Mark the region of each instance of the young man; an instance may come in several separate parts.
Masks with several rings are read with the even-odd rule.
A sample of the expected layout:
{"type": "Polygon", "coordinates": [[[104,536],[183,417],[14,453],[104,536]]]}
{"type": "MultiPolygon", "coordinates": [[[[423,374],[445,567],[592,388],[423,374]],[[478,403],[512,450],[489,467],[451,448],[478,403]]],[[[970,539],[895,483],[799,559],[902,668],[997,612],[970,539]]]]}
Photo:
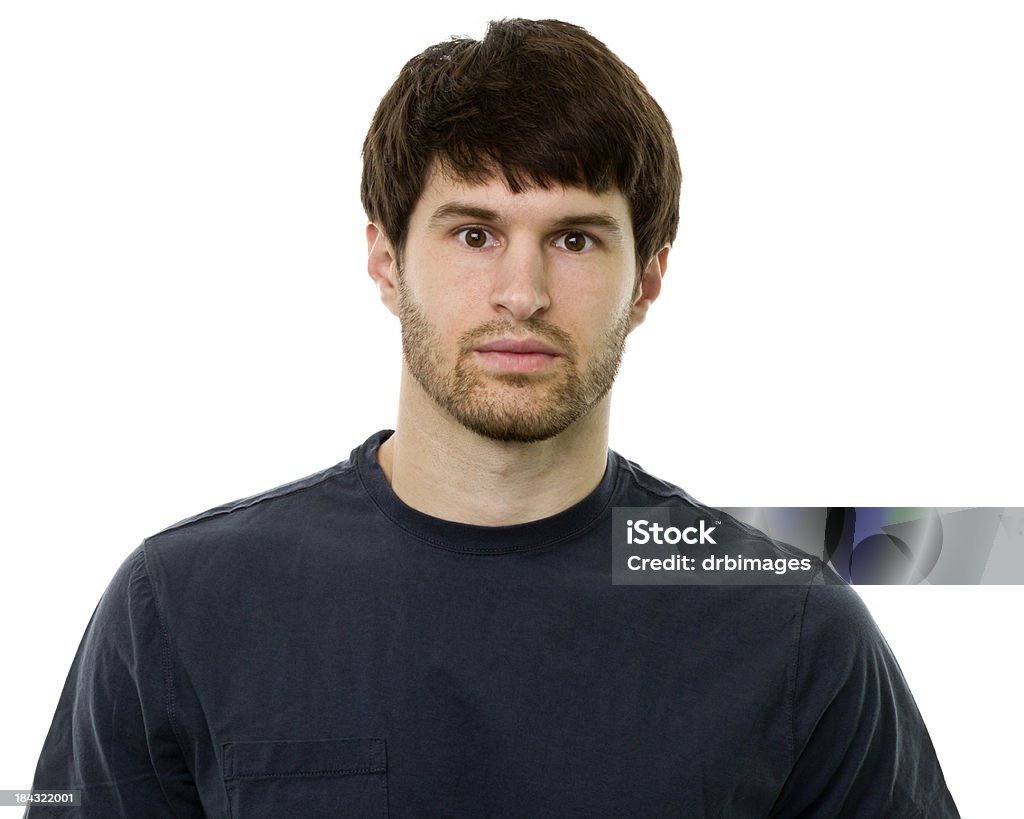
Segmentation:
{"type": "Polygon", "coordinates": [[[364,146],[363,200],[368,214],[369,271],[386,306],[400,317],[404,357],[397,429],[373,434],[344,462],[315,475],[187,519],[146,540],[124,563],[97,608],[71,672],[37,770],[35,788],[82,790],[82,803],[66,815],[106,817],[533,816],[957,816],[924,726],[894,658],[855,594],[819,565],[806,582],[772,586],[615,585],[611,574],[612,510],[617,507],[669,508],[683,522],[717,521],[717,537],[770,558],[792,558],[791,552],[608,450],[609,393],[626,339],[658,297],[678,219],[679,166],[669,124],[634,74],[590,34],[566,23],[513,21],[492,24],[482,42],[452,39],[411,60],[380,104],[364,146]]]}

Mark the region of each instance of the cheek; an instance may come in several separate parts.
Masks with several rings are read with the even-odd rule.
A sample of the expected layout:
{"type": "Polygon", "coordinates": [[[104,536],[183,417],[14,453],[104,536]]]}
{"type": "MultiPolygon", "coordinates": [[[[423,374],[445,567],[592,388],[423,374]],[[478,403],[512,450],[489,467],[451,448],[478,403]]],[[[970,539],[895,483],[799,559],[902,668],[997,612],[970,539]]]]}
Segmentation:
{"type": "Polygon", "coordinates": [[[618,280],[605,280],[602,286],[594,287],[592,281],[585,286],[566,287],[552,292],[552,303],[549,313],[550,320],[573,325],[578,330],[582,328],[584,335],[599,335],[595,328],[611,325],[623,312],[630,310],[632,303],[631,288],[622,288],[618,280]]]}
{"type": "Polygon", "coordinates": [[[611,299],[606,296],[596,300],[588,306],[580,305],[583,309],[576,314],[574,327],[564,327],[577,341],[585,355],[590,356],[605,348],[609,342],[628,332],[628,327],[632,311],[632,303],[628,295],[618,299],[611,299]]]}
{"type": "Polygon", "coordinates": [[[478,261],[467,259],[461,254],[451,252],[432,246],[418,249],[416,258],[428,263],[413,266],[408,276],[412,293],[421,303],[442,309],[446,305],[457,305],[461,308],[486,302],[489,292],[488,287],[489,273],[483,260],[478,261]]]}
{"type": "Polygon", "coordinates": [[[466,299],[465,293],[456,288],[443,289],[432,286],[428,291],[418,295],[415,302],[418,311],[430,326],[433,332],[446,348],[456,344],[459,337],[474,326],[471,318],[478,315],[479,309],[474,310],[470,301],[466,299]]]}
{"type": "Polygon", "coordinates": [[[632,267],[617,254],[612,257],[590,262],[575,260],[571,263],[553,266],[549,281],[553,297],[557,296],[560,302],[565,299],[587,304],[595,311],[614,312],[626,301],[631,299],[636,280],[632,267]]]}
{"type": "Polygon", "coordinates": [[[440,325],[447,324],[450,316],[465,308],[466,296],[465,289],[457,286],[456,282],[437,275],[423,275],[422,271],[415,269],[410,270],[407,266],[403,273],[399,297],[415,306],[420,313],[433,324],[440,325]]]}

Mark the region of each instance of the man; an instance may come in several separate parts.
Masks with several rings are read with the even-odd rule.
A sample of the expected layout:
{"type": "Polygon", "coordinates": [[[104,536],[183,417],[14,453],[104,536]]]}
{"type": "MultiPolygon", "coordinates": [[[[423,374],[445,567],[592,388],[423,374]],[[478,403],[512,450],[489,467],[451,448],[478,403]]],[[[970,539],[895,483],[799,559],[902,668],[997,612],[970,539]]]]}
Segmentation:
{"type": "Polygon", "coordinates": [[[634,73],[585,31],[564,23],[511,20],[491,25],[483,41],[452,39],[410,60],[379,106],[364,146],[363,200],[368,214],[369,271],[386,306],[400,317],[404,359],[397,430],[375,433],[342,463],[288,485],[190,517],[146,540],[120,568],[94,614],[65,688],[37,770],[35,788],[82,790],[82,804],[67,816],[173,816],[957,816],[925,729],[894,658],[855,594],[819,565],[804,583],[738,586],[616,585],[610,570],[613,508],[669,509],[682,522],[717,521],[717,537],[769,558],[791,558],[793,553],[608,450],[609,393],[626,341],[659,294],[678,220],[679,164],[669,125],[634,73]]]}

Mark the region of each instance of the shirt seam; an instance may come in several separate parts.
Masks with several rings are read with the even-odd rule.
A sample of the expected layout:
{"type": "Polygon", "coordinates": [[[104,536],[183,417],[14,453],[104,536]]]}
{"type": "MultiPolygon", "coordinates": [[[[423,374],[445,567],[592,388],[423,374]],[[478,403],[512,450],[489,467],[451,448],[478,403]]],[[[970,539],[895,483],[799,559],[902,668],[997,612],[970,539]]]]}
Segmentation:
{"type": "MultiPolygon", "coordinates": [[[[169,634],[160,607],[156,589],[149,566],[149,554],[144,541],[142,551],[142,566],[145,581],[149,587],[153,602],[153,606],[160,632],[161,650],[161,668],[164,685],[164,710],[182,758],[186,760],[185,750],[186,746],[178,723],[176,693],[173,676],[172,654],[169,634]]],[[[163,780],[157,775],[158,780],[163,790],[163,780]]]]}
{"type": "Polygon", "coordinates": [[[324,777],[329,776],[341,776],[367,774],[386,774],[385,767],[366,767],[331,769],[304,771],[274,771],[254,773],[242,773],[224,777],[225,781],[269,779],[290,778],[324,777]]]}
{"type": "Polygon", "coordinates": [[[118,779],[106,781],[100,781],[84,783],[75,783],[69,786],[70,791],[71,790],[106,787],[114,787],[131,784],[149,779],[160,779],[156,773],[146,773],[125,779],[118,779]]]}
{"type": "Polygon", "coordinates": [[[156,537],[237,512],[246,510],[266,501],[282,499],[320,485],[344,473],[346,469],[350,469],[354,466],[349,460],[341,464],[333,466],[305,478],[298,479],[295,485],[290,484],[263,492],[256,495],[240,499],[225,509],[212,509],[170,525],[150,537],[156,537]]]}
{"type": "Polygon", "coordinates": [[[796,700],[800,666],[803,633],[810,593],[812,586],[808,584],[804,591],[804,595],[799,617],[795,628],[793,656],[791,671],[791,686],[787,703],[789,732],[787,738],[788,742],[791,768],[795,766],[797,761],[796,738],[796,700]]]}
{"type": "Polygon", "coordinates": [[[681,500],[692,507],[711,511],[710,507],[700,503],[680,487],[672,485],[658,479],[654,479],[658,485],[648,485],[642,481],[637,471],[651,477],[642,467],[629,461],[619,455],[620,468],[627,472],[629,478],[635,487],[646,493],[655,495],[662,498],[681,500]]]}

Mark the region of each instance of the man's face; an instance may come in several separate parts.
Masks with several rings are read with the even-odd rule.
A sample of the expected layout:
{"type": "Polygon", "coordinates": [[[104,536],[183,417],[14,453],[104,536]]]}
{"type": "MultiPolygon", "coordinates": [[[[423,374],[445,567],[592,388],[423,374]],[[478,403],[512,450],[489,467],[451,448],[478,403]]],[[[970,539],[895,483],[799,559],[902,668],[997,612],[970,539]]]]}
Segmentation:
{"type": "Polygon", "coordinates": [[[629,204],[618,190],[598,195],[581,188],[535,188],[515,195],[498,178],[482,184],[462,182],[436,172],[431,175],[411,215],[398,281],[398,306],[406,365],[420,387],[464,426],[491,439],[528,442],[550,439],[590,411],[609,391],[619,366],[626,336],[638,320],[634,315],[635,256],[629,204]]]}

